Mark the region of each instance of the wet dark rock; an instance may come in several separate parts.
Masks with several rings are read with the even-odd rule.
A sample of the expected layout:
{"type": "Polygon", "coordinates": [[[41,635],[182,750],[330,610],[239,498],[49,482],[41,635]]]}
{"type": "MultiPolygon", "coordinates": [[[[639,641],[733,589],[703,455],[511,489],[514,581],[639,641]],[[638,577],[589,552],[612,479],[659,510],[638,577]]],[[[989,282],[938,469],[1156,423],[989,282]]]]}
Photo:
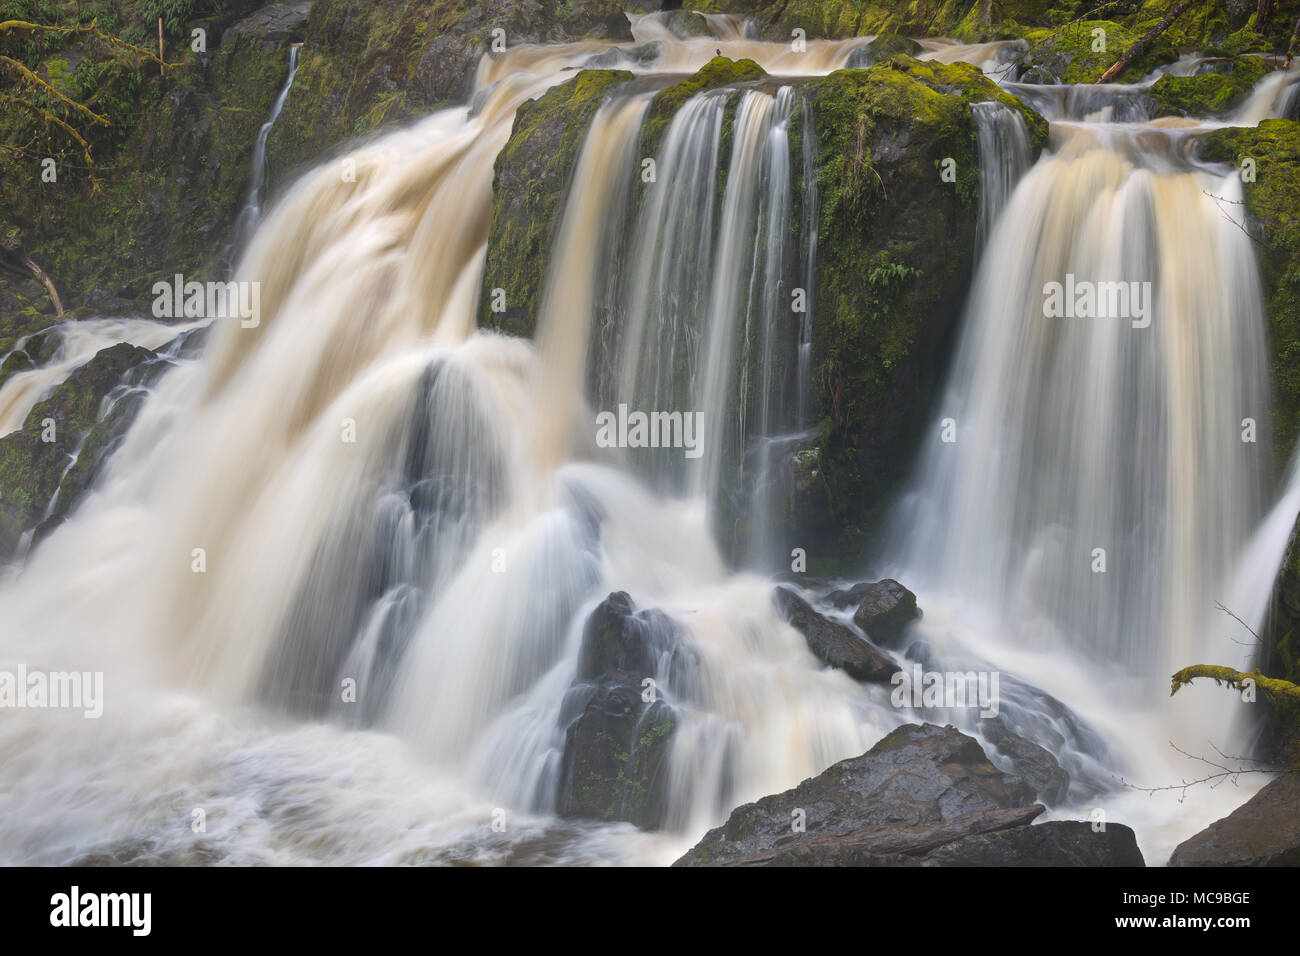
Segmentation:
{"type": "Polygon", "coordinates": [[[890,579],[885,579],[871,585],[863,595],[854,616],[854,621],[874,641],[884,646],[894,646],[907,624],[920,617],[915,595],[897,581],[890,579]]]}
{"type": "Polygon", "coordinates": [[[712,830],[677,863],[681,865],[721,864],[751,858],[796,845],[809,836],[843,835],[874,826],[934,827],[967,814],[989,811],[1032,808],[1035,793],[1028,784],[997,769],[987,758],[977,741],[953,728],[930,725],[905,725],[890,733],[864,755],[843,760],[791,790],[736,808],[725,824],[712,830]],[[807,832],[793,832],[792,823],[801,810],[807,832]]]}
{"type": "Polygon", "coordinates": [[[609,683],[600,685],[584,709],[582,715],[566,729],[558,805],[560,815],[608,821],[626,821],[650,830],[664,824],[667,757],[677,723],[674,709],[662,701],[646,703],[632,675],[613,676],[609,683]]]}
{"type": "Polygon", "coordinates": [[[1273,780],[1242,806],[1182,843],[1174,851],[1169,862],[1170,866],[1300,866],[1300,772],[1288,772],[1273,780]]]}
{"type": "Polygon", "coordinates": [[[1145,863],[1132,828],[1118,824],[1107,824],[1103,830],[1094,830],[1091,823],[1075,821],[1052,821],[1032,826],[1024,826],[966,836],[940,847],[925,857],[922,866],[1003,867],[1144,867],[1145,863]]]}
{"type": "Polygon", "coordinates": [[[1035,788],[1039,800],[1049,806],[1054,806],[1064,802],[1070,786],[1070,777],[1050,751],[1025,737],[1013,732],[1007,727],[1004,719],[1000,716],[981,721],[981,730],[986,740],[1011,763],[1014,773],[1035,788]]]}
{"type": "Polygon", "coordinates": [[[773,590],[773,599],[781,615],[803,635],[813,653],[826,664],[844,671],[856,679],[870,682],[887,683],[899,667],[893,659],[873,646],[845,625],[824,617],[790,588],[779,586],[773,590]]]}
{"type": "Polygon", "coordinates": [[[1143,866],[1132,830],[1114,823],[1095,833],[1089,823],[1063,822],[1029,825],[1045,808],[1033,802],[1033,787],[991,765],[977,741],[953,728],[927,724],[900,726],[864,755],[839,762],[793,789],[735,809],[726,823],[710,832],[674,865],[684,866],[785,866],[1143,866]],[[792,824],[802,817],[805,832],[797,832],[792,824]]]}
{"type": "Polygon", "coordinates": [[[694,653],[684,639],[680,628],[669,616],[656,609],[638,610],[627,592],[614,592],[593,611],[585,624],[576,677],[577,681],[598,681],[607,674],[622,673],[634,675],[638,686],[644,678],[660,678],[679,687],[687,683],[695,667],[694,653]]]}
{"type": "Polygon", "coordinates": [[[900,867],[928,865],[927,852],[960,839],[1014,827],[1024,827],[1044,810],[1042,806],[1034,806],[971,812],[934,825],[912,826],[901,824],[872,825],[844,833],[826,834],[810,834],[781,846],[749,855],[730,859],[718,865],[735,866],[813,866],[900,867]]]}
{"type": "Polygon", "coordinates": [[[0,438],[0,560],[14,555],[24,531],[34,531],[40,537],[40,524],[70,512],[100,472],[139,407],[132,401],[119,410],[116,404],[101,418],[105,398],[127,378],[130,372],[155,358],[151,351],[124,343],[100,351],[89,362],[77,369],[46,399],[34,405],[21,430],[0,438]],[[51,422],[53,441],[43,440],[50,435],[51,422]]]}
{"type": "Polygon", "coordinates": [[[585,625],[574,684],[570,687],[561,716],[566,728],[557,795],[557,809],[562,816],[628,822],[650,830],[665,824],[667,807],[665,796],[667,757],[678,721],[675,710],[663,697],[670,692],[676,700],[690,699],[696,686],[696,657],[679,625],[658,609],[638,610],[627,592],[613,592],[592,612],[585,625]]]}
{"type": "Polygon", "coordinates": [[[840,609],[858,605],[866,596],[869,591],[875,586],[875,582],[861,582],[846,589],[836,589],[829,592],[825,598],[827,602],[840,609]]]}

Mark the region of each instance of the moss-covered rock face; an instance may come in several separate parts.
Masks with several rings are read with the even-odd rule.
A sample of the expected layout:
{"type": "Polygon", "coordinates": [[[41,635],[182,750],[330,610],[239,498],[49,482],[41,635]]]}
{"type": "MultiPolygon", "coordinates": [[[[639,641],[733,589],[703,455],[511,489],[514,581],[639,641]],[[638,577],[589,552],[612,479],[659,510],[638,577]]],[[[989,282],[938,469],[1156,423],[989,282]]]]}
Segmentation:
{"type": "MultiPolygon", "coordinates": [[[[239,21],[255,3],[229,3],[223,16],[205,21],[207,53],[195,53],[187,46],[189,31],[168,38],[167,57],[184,63],[159,78],[157,66],[138,65],[101,90],[111,125],[92,140],[102,192],[90,190],[86,171],[74,164],[59,167],[56,183],[43,182],[39,157],[0,157],[0,204],[13,224],[22,227],[28,252],[54,280],[69,310],[85,304],[116,312],[145,298],[154,280],[178,272],[198,277],[210,272],[246,190],[252,144],[287,73],[286,47],[292,32],[264,13],[239,21]]],[[[0,123],[0,140],[21,140],[27,118],[8,110],[0,123]]],[[[32,53],[34,69],[48,71],[52,63],[78,50],[75,44],[32,53]]],[[[85,16],[93,15],[104,4],[88,4],[85,16]]],[[[85,58],[83,70],[105,58],[85,58]]],[[[140,5],[118,5],[138,13],[140,5]]],[[[114,29],[106,16],[100,27],[114,29]]],[[[131,17],[119,29],[136,25],[131,17]]]]}
{"type": "Polygon", "coordinates": [[[1202,154],[1207,160],[1240,165],[1249,160],[1254,169],[1253,181],[1244,183],[1245,201],[1252,220],[1261,233],[1255,246],[1260,264],[1273,359],[1273,430],[1275,461],[1280,469],[1289,459],[1300,430],[1300,221],[1296,217],[1296,196],[1300,194],[1300,123],[1288,120],[1266,120],[1254,128],[1227,128],[1210,132],[1201,138],[1202,154]]]}
{"type": "MultiPolygon", "coordinates": [[[[1117,22],[1108,20],[1087,20],[1056,28],[1030,30],[1023,35],[1031,46],[1024,62],[1029,69],[1025,78],[1030,82],[1093,83],[1142,36],[1117,22]]],[[[1132,63],[1116,78],[1115,82],[1135,82],[1151,72],[1157,66],[1177,58],[1177,52],[1162,38],[1132,63]]]]}
{"type": "MultiPolygon", "coordinates": [[[[795,454],[797,471],[792,498],[781,504],[776,533],[807,549],[813,566],[824,570],[860,556],[870,529],[905,470],[928,411],[931,394],[946,363],[951,331],[969,279],[981,190],[971,103],[995,100],[1021,112],[1037,149],[1047,142],[1047,123],[966,64],[947,65],[898,56],[870,70],[845,70],[823,78],[788,80],[812,106],[820,207],[816,285],[813,306],[813,410],[816,436],[795,454]],[[956,160],[956,182],[942,182],[944,159],[956,160]]],[[[568,183],[590,119],[606,94],[630,77],[621,73],[586,71],[519,110],[511,138],[498,160],[480,323],[516,334],[532,335],[550,252],[568,183]]],[[[770,82],[756,63],[716,58],[694,76],[655,94],[643,128],[643,155],[655,155],[670,118],[691,97],[707,89],[770,82]]],[[[725,167],[728,133],[724,130],[719,169],[725,167]]]]}
{"type": "MultiPolygon", "coordinates": [[[[1201,139],[1203,157],[1211,161],[1241,164],[1249,159],[1254,164],[1254,179],[1244,184],[1245,201],[1260,240],[1256,245],[1269,320],[1269,336],[1272,353],[1273,416],[1272,427],[1275,461],[1280,470],[1290,458],[1300,431],[1300,221],[1296,217],[1295,197],[1300,194],[1300,123],[1287,120],[1267,120],[1255,128],[1228,128],[1211,132],[1201,139]]],[[[1267,674],[1300,684],[1300,545],[1294,532],[1284,564],[1279,574],[1260,667],[1267,674]]],[[[1282,730],[1275,722],[1270,729],[1275,737],[1282,730]]]]}
{"type": "Polygon", "coordinates": [[[21,430],[0,439],[0,559],[7,559],[15,551],[24,532],[42,533],[68,513],[97,476],[138,408],[138,400],[119,401],[101,418],[102,402],[130,371],[155,357],[151,351],[122,343],[99,352],[92,360],[72,373],[48,398],[34,405],[21,430]],[[57,491],[59,497],[54,508],[50,507],[57,491]]]}
{"type": "Polygon", "coordinates": [[[769,39],[787,39],[794,29],[803,29],[809,38],[841,38],[892,33],[907,36],[948,36],[963,40],[1005,35],[1016,25],[1037,26],[1063,22],[1073,16],[1074,4],[1067,0],[1052,4],[1023,0],[1008,0],[994,5],[992,21],[985,23],[982,19],[982,3],[978,0],[913,0],[907,3],[897,3],[886,0],[703,0],[690,6],[703,12],[740,14],[754,18],[759,23],[762,34],[769,39]]]}
{"type": "Polygon", "coordinates": [[[524,103],[517,112],[511,138],[496,159],[493,193],[493,218],[487,253],[480,316],[482,324],[530,337],[535,329],[539,300],[550,259],[551,248],[569,184],[589,124],[610,91],[634,78],[626,71],[581,71],[571,80],[553,88],[538,99],[524,103]]]}
{"type": "Polygon", "coordinates": [[[638,0],[536,0],[523,4],[508,0],[383,0],[361,4],[353,0],[315,0],[305,32],[305,42],[294,94],[268,142],[268,156],[273,178],[281,180],[290,172],[387,123],[398,122],[440,107],[466,102],[472,92],[477,63],[499,35],[508,46],[589,38],[632,40],[630,24],[625,13],[658,6],[638,0]]]}
{"type": "Polygon", "coordinates": [[[1244,56],[1238,58],[1218,60],[1208,64],[1208,68],[1194,76],[1181,77],[1169,75],[1162,76],[1152,87],[1148,95],[1156,102],[1155,116],[1208,116],[1225,112],[1236,106],[1248,96],[1255,84],[1270,70],[1261,57],[1244,56]]]}
{"type": "Polygon", "coordinates": [[[817,436],[803,484],[807,492],[794,503],[794,522],[807,535],[810,563],[832,571],[837,558],[857,558],[910,461],[928,416],[932,395],[946,364],[952,331],[970,276],[980,196],[978,155],[970,104],[995,99],[1021,111],[1036,150],[1047,142],[1047,122],[998,89],[969,64],[941,65],[898,56],[868,71],[842,71],[816,81],[813,99],[821,202],[813,339],[813,392],[817,436]],[[956,161],[956,182],[944,183],[942,173],[947,158],[956,161]]]}

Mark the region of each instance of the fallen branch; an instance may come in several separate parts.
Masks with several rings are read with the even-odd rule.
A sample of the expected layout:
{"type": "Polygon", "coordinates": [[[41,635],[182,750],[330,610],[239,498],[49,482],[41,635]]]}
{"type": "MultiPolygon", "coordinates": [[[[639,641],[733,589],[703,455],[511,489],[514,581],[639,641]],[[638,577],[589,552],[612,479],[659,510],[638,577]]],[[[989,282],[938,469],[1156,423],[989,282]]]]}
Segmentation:
{"type": "Polygon", "coordinates": [[[1181,0],[1181,2],[1176,6],[1146,34],[1134,43],[1125,54],[1096,81],[1097,85],[1109,82],[1154,43],[1183,12],[1192,5],[1192,0],[1181,0]]]}
{"type": "Polygon", "coordinates": [[[0,261],[13,268],[19,265],[29,271],[44,284],[59,317],[62,317],[65,313],[60,297],[52,280],[24,251],[21,240],[17,235],[9,235],[0,240],[0,261]]]}

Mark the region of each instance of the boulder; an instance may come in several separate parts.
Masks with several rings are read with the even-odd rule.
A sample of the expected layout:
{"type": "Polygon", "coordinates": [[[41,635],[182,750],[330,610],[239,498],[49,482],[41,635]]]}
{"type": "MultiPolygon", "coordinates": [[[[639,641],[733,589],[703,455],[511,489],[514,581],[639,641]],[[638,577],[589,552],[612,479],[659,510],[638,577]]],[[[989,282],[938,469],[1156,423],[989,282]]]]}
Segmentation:
{"type": "Polygon", "coordinates": [[[803,635],[813,653],[827,665],[843,670],[857,680],[887,684],[899,667],[889,656],[874,647],[847,626],[824,617],[790,588],[779,585],[773,592],[774,601],[782,617],[803,635]]]}
{"type": "Polygon", "coordinates": [[[693,654],[683,640],[680,629],[670,617],[657,609],[637,610],[630,596],[622,591],[610,594],[592,613],[586,622],[579,654],[576,678],[579,682],[598,681],[612,673],[624,673],[634,676],[637,684],[646,677],[660,677],[679,687],[689,682],[689,674],[694,668],[693,654]]]}
{"type": "Polygon", "coordinates": [[[916,56],[922,52],[922,46],[913,39],[895,34],[881,34],[852,53],[847,60],[846,67],[852,69],[866,69],[897,54],[916,56]]]}
{"type": "Polygon", "coordinates": [[[677,722],[673,708],[659,700],[647,704],[631,675],[618,675],[597,687],[580,716],[566,730],[557,808],[562,816],[611,821],[626,821],[648,830],[663,825],[666,808],[664,797],[668,753],[677,722]]]}
{"type": "Polygon", "coordinates": [[[873,641],[884,646],[894,646],[905,627],[920,616],[914,594],[895,580],[885,579],[870,586],[864,594],[854,614],[854,621],[873,641]]]}
{"type": "Polygon", "coordinates": [[[565,734],[556,802],[559,815],[607,821],[626,821],[650,830],[666,823],[667,759],[678,721],[674,708],[659,695],[662,689],[677,699],[691,699],[696,687],[697,660],[681,629],[664,613],[655,609],[638,610],[627,592],[613,592],[592,613],[585,624],[576,675],[561,713],[565,734]],[[645,679],[655,680],[655,694],[647,701],[645,679]]]}
{"type": "Polygon", "coordinates": [[[953,728],[927,724],[905,725],[893,731],[863,755],[843,760],[792,789],[737,808],[723,825],[708,832],[698,844],[677,862],[679,866],[720,864],[756,858],[800,843],[812,836],[841,836],[872,827],[895,825],[916,828],[933,827],[969,814],[993,810],[1025,810],[1034,806],[1033,788],[996,768],[988,760],[978,742],[953,728]],[[797,833],[791,824],[802,818],[807,831],[797,833]]]}
{"type": "Polygon", "coordinates": [[[1239,808],[1182,843],[1174,851],[1169,862],[1170,866],[1300,866],[1300,772],[1292,771],[1279,775],[1239,808]]]}
{"type": "Polygon", "coordinates": [[[1075,821],[1053,821],[1031,826],[1023,826],[970,835],[945,844],[926,856],[921,866],[975,866],[1056,867],[1067,866],[1090,867],[1144,867],[1145,863],[1132,828],[1118,824],[1107,824],[1104,830],[1094,831],[1091,823],[1075,821]]]}
{"type": "Polygon", "coordinates": [[[712,830],[674,865],[684,866],[762,866],[785,865],[848,866],[1143,866],[1144,862],[1131,829],[1114,823],[1095,833],[1089,823],[1062,821],[1029,825],[1045,808],[1033,802],[1033,787],[991,765],[977,741],[953,728],[927,724],[898,727],[864,755],[839,762],[793,789],[737,808],[723,825],[712,830]]]}

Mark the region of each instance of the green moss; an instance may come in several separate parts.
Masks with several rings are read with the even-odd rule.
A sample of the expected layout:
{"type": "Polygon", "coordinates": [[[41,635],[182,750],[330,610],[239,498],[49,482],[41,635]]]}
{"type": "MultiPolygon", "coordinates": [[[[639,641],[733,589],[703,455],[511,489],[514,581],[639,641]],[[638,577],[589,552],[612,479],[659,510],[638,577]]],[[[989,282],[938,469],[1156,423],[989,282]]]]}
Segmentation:
{"type": "Polygon", "coordinates": [[[1021,111],[1036,149],[1046,144],[1048,124],[966,64],[945,65],[900,56],[866,71],[840,71],[815,82],[814,106],[821,204],[813,349],[813,385],[817,419],[813,493],[820,501],[827,538],[809,546],[810,570],[825,574],[859,558],[913,456],[943,364],[948,335],[969,278],[979,195],[979,160],[970,104],[994,99],[1021,111]],[[956,161],[957,183],[944,183],[940,174],[945,160],[956,161]]]}
{"type": "MultiPolygon", "coordinates": [[[[675,114],[690,98],[706,90],[758,81],[767,77],[766,72],[755,61],[747,59],[736,61],[718,55],[690,78],[667,88],[658,93],[652,101],[643,128],[643,150],[646,156],[656,154],[668,125],[675,114]]],[[[724,129],[729,129],[729,124],[724,124],[724,129]]]]}
{"type": "Polygon", "coordinates": [[[610,90],[633,79],[627,71],[581,71],[571,80],[550,89],[539,99],[524,103],[516,113],[511,137],[496,160],[492,218],[481,299],[480,323],[530,336],[535,328],[537,309],[564,200],[589,124],[610,90]],[[493,311],[497,289],[504,290],[505,312],[493,311]]]}
{"type": "Polygon", "coordinates": [[[1224,112],[1235,106],[1248,96],[1257,82],[1270,71],[1261,57],[1246,56],[1223,62],[1224,71],[1184,77],[1164,75],[1155,83],[1149,94],[1157,105],[1155,115],[1205,116],[1224,112]]]}
{"type": "MultiPolygon", "coordinates": [[[[1039,29],[1025,32],[1024,37],[1031,45],[1025,64],[1036,68],[1064,83],[1090,83],[1095,81],[1119,59],[1142,35],[1113,20],[1086,20],[1052,29],[1039,29]]],[[[1162,38],[1156,42],[1116,77],[1116,82],[1133,82],[1148,74],[1157,66],[1176,58],[1176,51],[1162,38]]]]}
{"type": "Polygon", "coordinates": [[[1300,194],[1300,123],[1287,120],[1266,120],[1254,128],[1230,128],[1213,131],[1200,139],[1205,159],[1237,165],[1250,158],[1255,166],[1254,182],[1244,183],[1245,201],[1251,218],[1262,234],[1256,246],[1266,298],[1272,360],[1274,461],[1280,469],[1290,458],[1300,427],[1300,220],[1296,217],[1297,199],[1300,194]]]}

